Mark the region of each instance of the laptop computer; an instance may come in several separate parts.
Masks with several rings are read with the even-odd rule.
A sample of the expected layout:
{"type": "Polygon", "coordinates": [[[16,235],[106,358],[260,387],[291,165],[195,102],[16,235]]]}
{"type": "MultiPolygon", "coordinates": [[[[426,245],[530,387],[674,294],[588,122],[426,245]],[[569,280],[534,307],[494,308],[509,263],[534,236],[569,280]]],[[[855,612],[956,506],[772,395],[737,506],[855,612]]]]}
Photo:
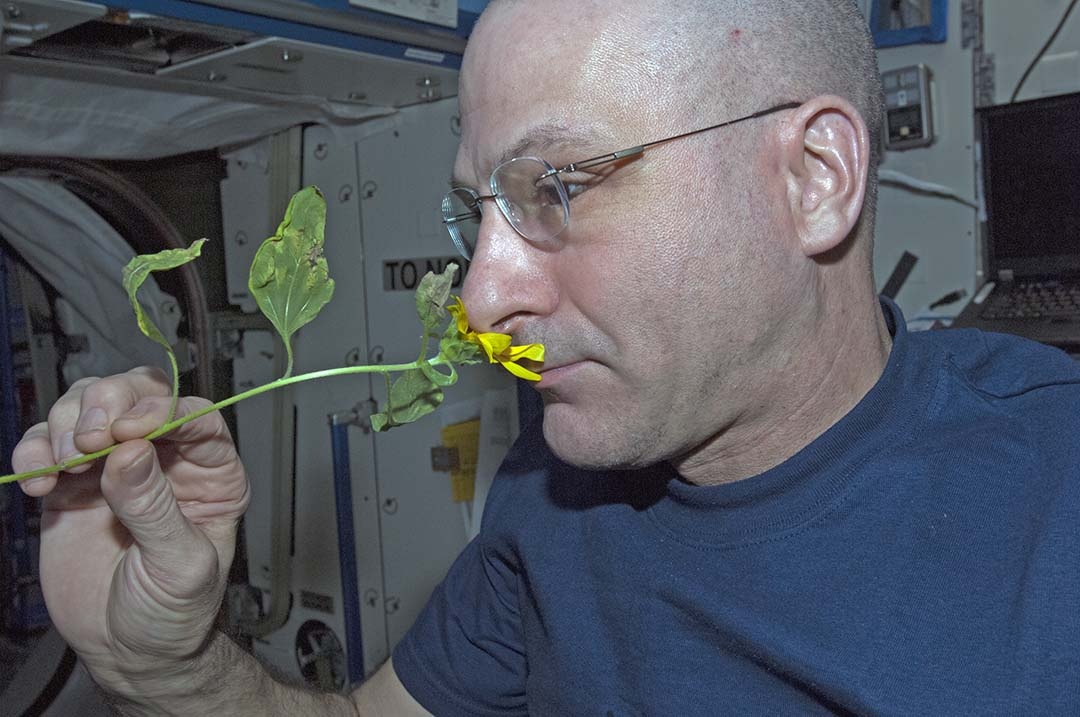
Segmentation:
{"type": "Polygon", "coordinates": [[[977,111],[981,137],[982,169],[986,218],[984,237],[989,282],[957,318],[953,325],[1011,333],[1072,350],[1080,346],[1080,93],[983,108],[977,111]]]}

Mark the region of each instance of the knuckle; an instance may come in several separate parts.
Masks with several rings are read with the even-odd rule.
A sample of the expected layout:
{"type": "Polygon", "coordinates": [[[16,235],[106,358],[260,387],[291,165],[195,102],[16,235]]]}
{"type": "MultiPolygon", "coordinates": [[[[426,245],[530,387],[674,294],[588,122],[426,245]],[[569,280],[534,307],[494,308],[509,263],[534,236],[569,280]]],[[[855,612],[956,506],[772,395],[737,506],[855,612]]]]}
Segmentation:
{"type": "Polygon", "coordinates": [[[167,389],[171,388],[171,380],[169,376],[162,368],[155,366],[139,366],[129,370],[124,375],[134,379],[148,382],[167,389]]]}
{"type": "Polygon", "coordinates": [[[81,378],[72,383],[69,389],[68,393],[81,392],[91,385],[101,380],[101,378],[97,376],[90,376],[81,378]]]}
{"type": "Polygon", "coordinates": [[[102,379],[86,387],[82,394],[82,406],[92,405],[129,406],[134,404],[138,398],[129,382],[121,375],[102,379]]]}
{"type": "Polygon", "coordinates": [[[71,390],[49,408],[47,419],[47,431],[51,431],[59,427],[64,426],[69,423],[73,425],[76,418],[77,419],[79,395],[73,395],[71,390]]]}
{"type": "Polygon", "coordinates": [[[219,564],[217,552],[208,540],[199,540],[192,551],[191,559],[185,562],[184,578],[191,588],[200,592],[213,590],[216,586],[219,575],[219,564]]]}
{"type": "Polygon", "coordinates": [[[35,461],[52,460],[52,452],[49,437],[48,424],[43,422],[35,425],[26,431],[22,438],[14,448],[12,454],[12,467],[18,472],[30,463],[35,461]]]}

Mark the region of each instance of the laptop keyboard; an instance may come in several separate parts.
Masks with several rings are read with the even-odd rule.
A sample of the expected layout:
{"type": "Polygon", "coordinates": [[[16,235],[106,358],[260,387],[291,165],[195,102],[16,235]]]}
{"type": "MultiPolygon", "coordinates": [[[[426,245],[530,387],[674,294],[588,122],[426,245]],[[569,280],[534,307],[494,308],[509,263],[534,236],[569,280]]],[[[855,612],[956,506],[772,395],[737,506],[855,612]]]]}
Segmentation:
{"type": "Polygon", "coordinates": [[[1080,283],[1051,282],[1016,283],[1009,289],[999,286],[998,290],[992,293],[980,315],[984,319],[1033,318],[1080,318],[1080,283]]]}

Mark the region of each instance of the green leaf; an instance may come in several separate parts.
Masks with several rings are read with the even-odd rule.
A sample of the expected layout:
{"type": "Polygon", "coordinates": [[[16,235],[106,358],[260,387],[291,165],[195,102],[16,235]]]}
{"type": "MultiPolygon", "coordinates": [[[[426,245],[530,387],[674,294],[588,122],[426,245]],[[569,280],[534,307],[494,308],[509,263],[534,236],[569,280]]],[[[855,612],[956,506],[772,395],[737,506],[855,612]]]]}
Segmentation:
{"type": "Polygon", "coordinates": [[[291,200],[276,234],[263,242],[254,258],[249,275],[249,289],[261,310],[274,325],[285,344],[288,355],[288,367],[284,376],[291,376],[293,361],[291,338],[296,331],[316,317],[333,296],[334,282],[329,277],[327,263],[323,254],[326,202],[318,188],[309,186],[296,193],[291,200]]]}
{"type": "Polygon", "coordinates": [[[463,340],[457,330],[456,324],[452,322],[446,330],[440,342],[440,354],[448,360],[459,365],[479,363],[480,348],[476,343],[463,340]]]}
{"type": "Polygon", "coordinates": [[[161,271],[176,268],[190,262],[200,255],[202,246],[208,240],[200,238],[187,249],[172,249],[148,255],[137,255],[122,269],[122,285],[128,295],[136,316],[138,325],[142,333],[165,348],[171,356],[173,353],[172,346],[157,327],[144,312],[136,296],[138,290],[153,271],[161,271]]]}
{"type": "Polygon", "coordinates": [[[370,422],[372,429],[377,432],[383,432],[389,429],[389,419],[386,413],[380,412],[371,415],[370,422]]]}
{"type": "Polygon", "coordinates": [[[429,331],[436,331],[448,315],[444,307],[449,298],[451,289],[458,266],[454,263],[449,263],[441,274],[436,274],[429,272],[424,276],[416,290],[415,299],[418,314],[425,328],[429,331]]]}
{"type": "Polygon", "coordinates": [[[393,384],[390,391],[386,411],[375,414],[371,417],[372,428],[377,431],[384,431],[394,426],[411,423],[435,411],[443,401],[443,392],[422,369],[412,369],[403,373],[393,384]]]}
{"type": "Polygon", "coordinates": [[[453,365],[449,365],[450,373],[444,374],[427,362],[421,362],[419,369],[431,382],[440,388],[444,388],[453,385],[457,382],[458,376],[456,369],[453,365]]]}

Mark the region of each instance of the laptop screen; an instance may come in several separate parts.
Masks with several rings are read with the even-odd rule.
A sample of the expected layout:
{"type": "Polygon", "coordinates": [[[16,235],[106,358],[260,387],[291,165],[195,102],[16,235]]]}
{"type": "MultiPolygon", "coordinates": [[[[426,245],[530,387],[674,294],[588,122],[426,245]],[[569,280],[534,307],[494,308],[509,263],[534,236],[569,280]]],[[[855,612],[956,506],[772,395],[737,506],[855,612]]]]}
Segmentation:
{"type": "Polygon", "coordinates": [[[1012,270],[1017,277],[1037,277],[1044,278],[1080,274],[1080,93],[980,109],[984,185],[988,226],[987,250],[992,276],[1004,269],[1012,270]]]}

